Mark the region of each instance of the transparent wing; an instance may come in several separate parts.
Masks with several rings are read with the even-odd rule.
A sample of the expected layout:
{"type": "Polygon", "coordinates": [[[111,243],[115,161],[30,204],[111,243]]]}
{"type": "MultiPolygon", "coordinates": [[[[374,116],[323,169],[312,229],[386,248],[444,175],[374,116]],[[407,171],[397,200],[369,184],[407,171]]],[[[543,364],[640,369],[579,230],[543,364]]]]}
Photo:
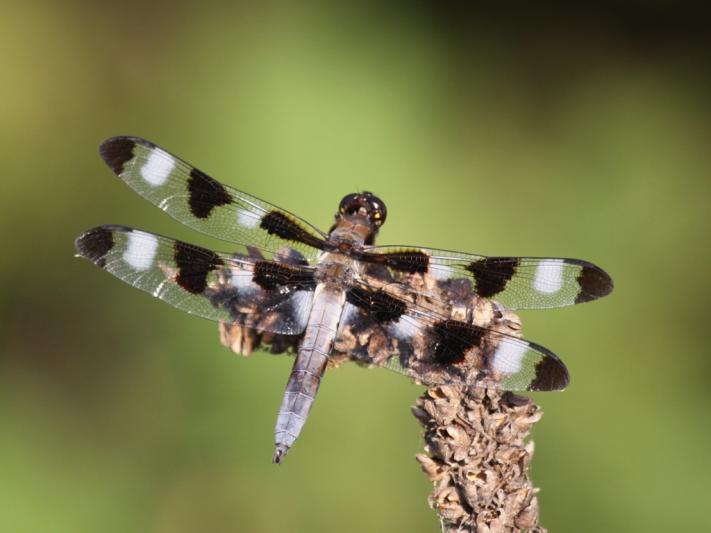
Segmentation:
{"type": "Polygon", "coordinates": [[[613,286],[610,276],[598,266],[583,260],[564,258],[516,257],[489,257],[420,247],[386,246],[374,246],[366,249],[359,258],[363,261],[386,266],[393,280],[407,282],[413,275],[420,274],[429,276],[443,286],[454,280],[468,280],[471,291],[484,298],[494,299],[510,309],[536,309],[567,306],[597,299],[611,293],[613,286]]]}
{"type": "Polygon", "coordinates": [[[314,287],[313,270],[291,253],[276,254],[279,261],[267,260],[256,254],[251,257],[218,253],[208,249],[123,226],[107,225],[87,230],[76,239],[75,247],[79,255],[88,259],[104,270],[125,282],[156,297],[185,312],[212,320],[238,324],[259,330],[290,335],[302,334],[308,320],[314,287]]]}
{"type": "Polygon", "coordinates": [[[347,301],[334,349],[363,364],[380,366],[399,372],[427,385],[448,384],[485,387],[511,391],[547,391],[564,389],[569,381],[567,369],[557,356],[542,346],[516,337],[501,330],[506,324],[493,321],[490,327],[484,327],[460,320],[453,320],[435,312],[431,309],[364,284],[347,292],[347,301]]]}
{"type": "Polygon", "coordinates": [[[266,252],[273,253],[287,245],[298,250],[308,262],[314,262],[326,236],[321,231],[295,215],[236,189],[222,184],[196,168],[145,139],[126,136],[109,138],[100,146],[100,154],[109,167],[125,182],[139,194],[182,223],[219,239],[255,247],[266,252]]]}

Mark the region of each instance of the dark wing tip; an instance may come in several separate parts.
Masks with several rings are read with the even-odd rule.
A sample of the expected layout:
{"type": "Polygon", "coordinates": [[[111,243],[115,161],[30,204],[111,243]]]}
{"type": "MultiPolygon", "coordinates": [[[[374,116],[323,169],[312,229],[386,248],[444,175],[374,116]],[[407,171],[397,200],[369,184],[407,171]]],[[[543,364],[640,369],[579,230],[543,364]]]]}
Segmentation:
{"type": "Polygon", "coordinates": [[[105,264],[105,255],[112,249],[114,245],[113,233],[109,226],[100,226],[86,231],[77,237],[75,241],[75,248],[79,255],[88,259],[102,268],[105,264]]]}
{"type": "Polygon", "coordinates": [[[75,240],[74,244],[79,256],[89,259],[97,265],[101,267],[105,266],[105,256],[113,247],[115,243],[113,234],[117,232],[128,233],[134,230],[130,227],[119,225],[102,225],[88,230],[79,235],[75,240]]]}
{"type": "Polygon", "coordinates": [[[609,274],[599,267],[591,263],[584,263],[577,279],[580,286],[580,291],[574,303],[583,303],[603,297],[611,293],[614,286],[613,282],[609,274]]]}
{"type": "Polygon", "coordinates": [[[148,141],[139,137],[129,136],[116,136],[106,140],[99,146],[99,152],[102,158],[111,169],[119,176],[124,170],[124,164],[134,157],[133,150],[136,145],[141,145],[149,147],[154,147],[154,145],[148,141]]]}
{"type": "Polygon", "coordinates": [[[535,366],[536,377],[531,383],[528,389],[531,391],[554,391],[563,390],[569,385],[570,379],[568,371],[564,363],[554,354],[548,350],[539,346],[535,347],[545,355],[535,366]]]}

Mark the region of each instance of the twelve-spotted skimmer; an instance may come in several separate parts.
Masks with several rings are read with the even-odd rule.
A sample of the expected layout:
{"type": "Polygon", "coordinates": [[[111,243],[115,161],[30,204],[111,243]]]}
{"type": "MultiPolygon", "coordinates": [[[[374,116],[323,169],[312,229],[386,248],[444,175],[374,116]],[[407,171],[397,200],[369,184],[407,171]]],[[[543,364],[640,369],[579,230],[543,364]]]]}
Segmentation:
{"type": "Polygon", "coordinates": [[[515,257],[489,257],[411,246],[374,246],[374,240],[387,215],[385,204],[369,191],[343,197],[333,225],[327,234],[291,213],[221,183],[143,138],[122,136],[109,139],[100,146],[100,154],[109,167],[136,192],[184,224],[215,237],[244,246],[240,253],[222,253],[124,226],[106,225],[90,229],[76,239],[77,252],[118,278],[182,310],[234,327],[269,333],[274,344],[296,349],[296,358],[277,417],[274,462],[281,462],[303,428],[328,362],[344,358],[397,370],[424,384],[451,384],[531,391],[563,390],[569,382],[568,373],[562,361],[546,348],[518,338],[519,326],[507,309],[551,308],[586,302],[609,294],[613,287],[611,279],[601,268],[582,260],[515,257]]]}

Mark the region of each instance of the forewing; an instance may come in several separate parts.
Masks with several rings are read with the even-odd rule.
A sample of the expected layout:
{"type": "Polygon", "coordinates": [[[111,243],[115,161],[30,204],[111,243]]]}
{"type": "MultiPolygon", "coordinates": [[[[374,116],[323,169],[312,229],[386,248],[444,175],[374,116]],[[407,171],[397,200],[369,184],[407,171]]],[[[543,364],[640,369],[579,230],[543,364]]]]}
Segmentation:
{"type": "Polygon", "coordinates": [[[611,293],[613,286],[610,276],[598,266],[583,260],[564,258],[516,257],[490,257],[418,247],[388,246],[375,246],[367,249],[359,258],[363,261],[387,266],[394,281],[406,282],[415,274],[427,275],[443,288],[453,280],[467,280],[473,293],[484,298],[494,299],[510,309],[537,309],[567,306],[597,299],[611,293]]]}
{"type": "Polygon", "coordinates": [[[258,248],[266,252],[273,253],[287,245],[298,250],[308,261],[314,261],[323,245],[324,234],[310,224],[288,212],[250,195],[221,183],[189,164],[148,141],[139,137],[120,136],[108,139],[100,146],[100,154],[109,167],[124,181],[139,194],[179,221],[206,234],[224,240],[258,248]]]}
{"type": "Polygon", "coordinates": [[[448,384],[485,387],[511,391],[547,391],[565,389],[569,380],[567,369],[561,360],[546,348],[495,329],[505,327],[504,323],[494,323],[491,328],[478,326],[464,321],[449,319],[415,303],[403,300],[383,290],[375,290],[364,285],[347,292],[347,300],[335,344],[336,350],[361,363],[385,367],[402,373],[424,384],[431,385],[448,384]]]}
{"type": "Polygon", "coordinates": [[[255,254],[251,257],[218,253],[208,249],[123,226],[105,225],[88,230],[76,239],[75,246],[78,253],[121,280],[156,297],[185,312],[216,321],[239,324],[259,330],[289,335],[301,334],[306,327],[314,289],[313,270],[301,264],[288,254],[277,254],[278,261],[267,260],[255,254]]]}

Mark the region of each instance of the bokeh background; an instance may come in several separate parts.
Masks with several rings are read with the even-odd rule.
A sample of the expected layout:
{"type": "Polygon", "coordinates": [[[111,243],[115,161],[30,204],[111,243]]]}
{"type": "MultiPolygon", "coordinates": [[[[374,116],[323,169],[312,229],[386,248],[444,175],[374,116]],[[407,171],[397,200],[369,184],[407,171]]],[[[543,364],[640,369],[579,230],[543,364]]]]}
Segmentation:
{"type": "Polygon", "coordinates": [[[494,255],[546,255],[588,258],[609,270],[617,285],[611,298],[575,308],[522,313],[526,336],[556,351],[569,366],[573,382],[565,393],[535,395],[546,414],[535,430],[534,482],[541,488],[542,523],[553,531],[701,531],[709,528],[711,458],[709,300],[709,39],[702,12],[682,3],[630,1],[586,8],[543,7],[539,3],[483,4],[474,10],[442,2],[250,3],[3,1],[0,21],[0,137],[3,162],[0,199],[0,532],[197,532],[438,531],[437,519],[425,502],[431,487],[413,457],[421,448],[420,428],[408,410],[423,389],[389,372],[348,367],[328,373],[305,431],[281,468],[271,464],[274,421],[291,360],[262,354],[244,360],[218,344],[217,325],[182,314],[73,257],[73,237],[99,223],[123,223],[229,251],[229,246],[182,228],[120,183],[97,157],[97,145],[107,136],[132,133],[153,140],[223,181],[294,211],[327,230],[340,197],[355,190],[372,189],[387,202],[390,215],[379,242],[427,245],[494,255]]]}

